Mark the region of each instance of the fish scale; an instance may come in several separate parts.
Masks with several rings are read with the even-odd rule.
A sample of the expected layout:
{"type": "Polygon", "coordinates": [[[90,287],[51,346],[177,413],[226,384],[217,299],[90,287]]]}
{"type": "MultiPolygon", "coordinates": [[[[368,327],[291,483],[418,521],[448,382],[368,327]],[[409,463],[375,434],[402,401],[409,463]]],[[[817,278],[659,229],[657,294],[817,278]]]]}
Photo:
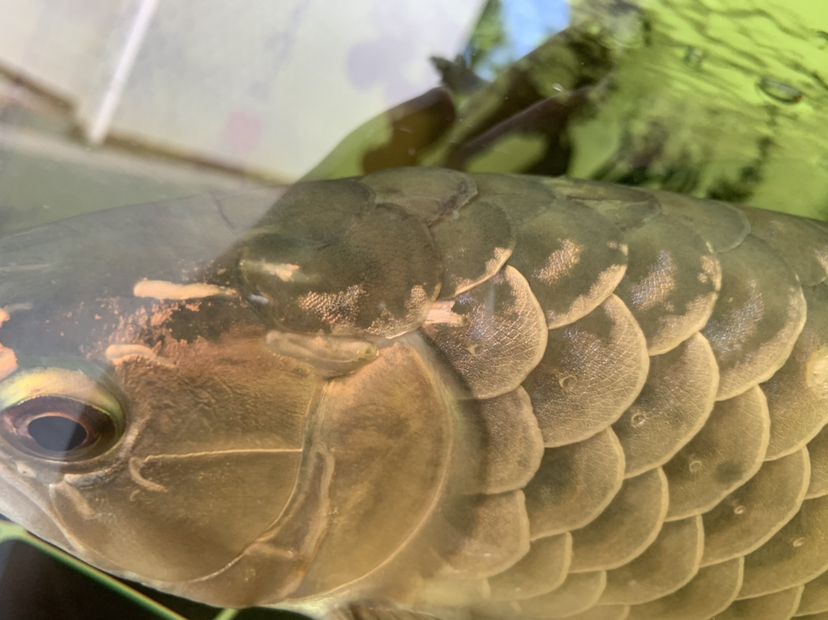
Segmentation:
{"type": "MultiPolygon", "coordinates": [[[[676,438],[668,461],[639,466],[637,474],[621,484],[616,469],[628,451],[635,461],[649,423],[648,413],[628,401],[641,397],[644,384],[626,377],[631,365],[649,380],[651,392],[666,380],[660,373],[647,373],[647,358],[632,363],[642,352],[643,340],[622,336],[599,306],[573,314],[568,326],[552,325],[546,356],[562,357],[569,351],[589,377],[584,392],[578,395],[579,370],[569,373],[565,362],[539,375],[546,357],[524,378],[546,445],[544,460],[524,491],[530,524],[547,516],[573,528],[566,531],[533,530],[531,548],[550,545],[567,532],[575,540],[569,551],[569,582],[551,578],[547,594],[528,587],[529,596],[515,595],[507,605],[500,587],[495,617],[580,617],[594,609],[596,618],[615,614],[618,600],[634,601],[626,617],[680,618],[743,617],[749,597],[792,591],[828,569],[828,559],[818,561],[795,577],[784,578],[761,559],[772,547],[756,546],[758,541],[789,547],[793,567],[806,560],[805,545],[814,546],[818,524],[810,525],[808,540],[781,540],[783,526],[809,505],[804,496],[810,466],[807,449],[795,453],[796,459],[765,460],[779,410],[768,408],[762,387],[789,359],[806,318],[800,282],[820,283],[826,274],[815,257],[828,247],[828,239],[816,225],[794,218],[722,205],[723,225],[712,229],[717,238],[707,241],[693,224],[694,216],[710,219],[711,204],[665,193],[623,189],[617,193],[654,197],[662,212],[623,230],[623,241],[632,248],[623,278],[613,286],[591,287],[600,301],[612,300],[638,322],[640,334],[647,323],[666,323],[676,334],[656,349],[660,357],[710,341],[722,342],[703,363],[687,364],[671,378],[674,388],[692,386],[680,394],[663,387],[658,401],[662,408],[701,405],[699,415],[687,410],[685,419],[702,419],[703,425],[691,421],[676,438]],[[672,521],[696,523],[699,515],[708,518],[712,536],[695,536],[696,562],[680,579],[650,590],[645,596],[624,598],[624,583],[607,591],[607,578],[630,571],[639,558],[647,557],[649,573],[640,577],[658,582],[675,557],[671,550],[652,556],[682,531],[667,528],[672,521]],[[757,275],[745,272],[738,260],[721,259],[722,254],[735,253],[746,243],[755,246],[753,264],[764,262],[776,272],[767,285],[748,281],[754,295],[739,305],[740,299],[718,300],[757,275]],[[736,359],[755,358],[750,368],[738,368],[738,383],[718,395],[727,410],[715,408],[709,391],[736,359]],[[594,439],[612,431],[625,414],[642,410],[623,427],[629,442],[617,453],[594,439]],[[753,333],[733,333],[734,328],[708,323],[733,321],[737,311],[754,311],[747,319],[758,326],[753,333]],[[657,271],[658,252],[678,254],[678,269],[657,271]],[[577,587],[578,596],[567,597],[573,578],[587,568],[601,571],[577,587]],[[668,470],[663,493],[658,485],[643,485],[638,481],[657,472],[663,479],[662,463],[668,470]],[[589,343],[566,336],[581,322],[593,338],[589,343]],[[765,570],[775,585],[749,589],[765,570]],[[654,273],[650,287],[635,295],[635,285],[654,273]],[[762,347],[775,348],[779,339],[786,343],[775,355],[762,355],[762,347]],[[586,399],[604,399],[618,403],[617,412],[608,404],[594,405],[586,399]],[[789,226],[795,239],[808,236],[807,246],[785,238],[789,226]],[[571,505],[575,522],[559,514],[562,506],[571,505]],[[568,465],[550,468],[564,473],[543,473],[561,457],[568,465]],[[568,505],[561,494],[568,483],[574,500],[568,505]],[[726,415],[732,419],[732,432],[717,422],[726,415]],[[581,459],[563,456],[574,448],[584,451],[581,459]],[[720,279],[739,279],[721,292],[720,279]],[[682,304],[669,299],[678,294],[691,299],[682,304]],[[737,498],[746,486],[752,491],[746,500],[737,498]],[[748,222],[763,222],[754,234],[748,222]],[[694,205],[708,212],[700,216],[691,210],[694,205]],[[755,440],[749,438],[754,420],[757,425],[755,440]],[[782,319],[771,324],[769,317],[778,312],[782,319]],[[606,352],[612,344],[620,349],[617,355],[606,352]],[[619,373],[618,382],[600,383],[619,373]],[[691,304],[697,319],[687,320],[691,304]],[[724,558],[718,546],[730,547],[724,558]],[[639,544],[631,532],[641,530],[639,544]],[[637,250],[643,242],[654,249],[637,250]],[[762,480],[780,477],[769,486],[762,480]],[[674,490],[671,505],[666,488],[674,490]],[[773,519],[763,512],[776,509],[773,519]],[[570,433],[571,443],[559,439],[570,433]],[[615,384],[628,389],[612,391],[615,384]]],[[[600,188],[613,201],[613,186],[523,179],[514,182],[550,187],[560,196],[548,200],[552,211],[562,195],[577,202],[583,186],[600,188]]],[[[531,277],[542,265],[513,260],[521,251],[521,227],[537,226],[537,218],[515,223],[517,241],[509,264],[531,277]]],[[[526,573],[527,563],[521,562],[489,579],[493,583],[516,583],[510,569],[528,583],[544,577],[526,573]]],[[[780,617],[790,617],[797,607],[777,594],[780,617]]],[[[813,394],[807,381],[785,386],[792,393],[813,394]]],[[[586,204],[598,212],[605,208],[593,193],[586,204]]],[[[509,194],[497,195],[504,211],[509,214],[509,194]]],[[[650,439],[650,445],[664,442],[660,432],[650,439]]],[[[821,400],[815,408],[826,412],[828,400],[821,400]]],[[[479,613],[486,617],[488,604],[478,604],[479,613]]],[[[559,561],[545,568],[553,576],[559,561]]],[[[820,430],[822,417],[807,434],[820,430]]],[[[642,582],[633,579],[633,588],[641,591],[642,582]]],[[[597,268],[591,284],[604,274],[597,268]]],[[[531,250],[543,256],[543,247],[531,250]]],[[[751,325],[737,326],[747,332],[751,325]]]]}
{"type": "MultiPolygon", "coordinates": [[[[178,331],[214,316],[236,317],[244,336],[236,349],[223,347],[220,334],[195,330],[199,373],[208,378],[211,347],[216,342],[226,368],[255,341],[255,365],[290,360],[270,373],[291,378],[292,429],[307,417],[304,443],[285,439],[299,483],[279,517],[250,510],[248,529],[268,527],[228,565],[197,581],[181,567],[160,578],[130,565],[127,557],[77,543],[90,533],[73,525],[72,504],[85,492],[64,481],[56,494],[66,538],[41,524],[44,537],[105,568],[174,592],[220,605],[267,604],[333,617],[525,618],[785,618],[828,611],[825,577],[828,572],[828,451],[823,428],[828,421],[827,230],[815,222],[656,191],[574,180],[416,168],[387,171],[349,180],[298,184],[250,227],[212,235],[221,251],[205,257],[191,238],[177,280],[210,284],[212,293],[181,306],[159,297],[147,311],[111,310],[120,319],[109,339],[120,346],[153,325],[153,353],[170,367],[193,365],[178,331]]],[[[107,315],[108,306],[82,304],[95,282],[57,283],[56,311],[38,278],[60,281],[61,262],[46,260],[41,231],[33,230],[0,241],[0,258],[48,265],[0,284],[9,316],[0,318],[0,343],[23,363],[41,321],[50,343],[99,362],[105,347],[77,346],[88,325],[83,312],[107,315]]],[[[139,436],[129,468],[144,486],[129,495],[130,508],[177,481],[166,470],[173,457],[142,456],[139,436]]],[[[157,363],[125,356],[113,362],[125,393],[151,395],[158,385],[142,364],[157,363]]],[[[0,506],[37,531],[38,519],[1,502],[0,506]]],[[[104,276],[107,291],[118,291],[117,263],[104,276]]],[[[240,436],[231,458],[243,462],[247,438],[240,436]]],[[[122,258],[132,279],[151,276],[122,258]]],[[[198,428],[222,429],[220,416],[198,428]]],[[[264,434],[255,439],[256,451],[268,448],[264,434]]],[[[0,483],[15,475],[2,469],[0,483]]],[[[194,499],[199,482],[188,481],[194,499]]],[[[227,559],[216,549],[217,566],[227,559]]]]}

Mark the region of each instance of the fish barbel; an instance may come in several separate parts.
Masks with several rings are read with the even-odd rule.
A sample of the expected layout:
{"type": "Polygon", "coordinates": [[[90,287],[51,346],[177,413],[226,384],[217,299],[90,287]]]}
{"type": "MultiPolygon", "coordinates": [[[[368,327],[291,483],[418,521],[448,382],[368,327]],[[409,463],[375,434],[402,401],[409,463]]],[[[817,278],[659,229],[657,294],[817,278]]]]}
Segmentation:
{"type": "Polygon", "coordinates": [[[828,344],[828,230],[818,222],[657,191],[554,178],[408,168],[342,180],[299,183],[274,204],[205,198],[121,208],[0,238],[0,512],[94,566],[165,591],[220,606],[273,606],[330,618],[783,618],[828,610],[828,344]]]}

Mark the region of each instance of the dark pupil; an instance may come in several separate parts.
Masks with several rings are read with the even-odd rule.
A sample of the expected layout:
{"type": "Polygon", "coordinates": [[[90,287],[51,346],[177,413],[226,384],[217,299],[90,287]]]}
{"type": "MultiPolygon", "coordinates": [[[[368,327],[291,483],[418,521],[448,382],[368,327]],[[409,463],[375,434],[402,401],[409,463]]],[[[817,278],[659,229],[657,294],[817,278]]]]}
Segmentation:
{"type": "Polygon", "coordinates": [[[70,461],[92,457],[109,448],[117,440],[118,430],[113,419],[108,413],[87,403],[60,396],[40,396],[9,407],[0,412],[0,433],[8,440],[15,443],[22,450],[38,457],[63,461],[70,461]]]}
{"type": "Polygon", "coordinates": [[[84,427],[75,421],[59,415],[46,415],[32,420],[27,427],[29,434],[36,443],[46,450],[54,452],[69,452],[79,447],[87,440],[87,433],[84,427]]]}

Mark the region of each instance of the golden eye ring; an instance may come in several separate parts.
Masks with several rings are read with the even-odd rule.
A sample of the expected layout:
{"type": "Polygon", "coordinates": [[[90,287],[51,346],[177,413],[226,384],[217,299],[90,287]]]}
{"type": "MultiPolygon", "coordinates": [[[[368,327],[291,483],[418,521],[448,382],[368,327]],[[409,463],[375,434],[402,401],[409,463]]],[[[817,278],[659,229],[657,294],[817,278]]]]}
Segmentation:
{"type": "Polygon", "coordinates": [[[121,436],[124,426],[123,411],[118,402],[107,389],[80,371],[56,368],[40,368],[16,373],[0,386],[0,435],[19,450],[31,456],[51,461],[72,462],[94,458],[111,448],[121,436]]]}

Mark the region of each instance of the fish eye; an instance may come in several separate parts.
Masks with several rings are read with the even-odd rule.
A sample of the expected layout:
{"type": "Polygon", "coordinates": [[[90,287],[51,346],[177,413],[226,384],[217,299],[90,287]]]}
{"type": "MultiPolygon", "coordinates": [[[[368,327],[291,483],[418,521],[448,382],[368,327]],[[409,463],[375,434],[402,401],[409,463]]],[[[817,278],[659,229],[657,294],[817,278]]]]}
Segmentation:
{"type": "Polygon", "coordinates": [[[117,400],[108,391],[81,372],[62,369],[39,369],[14,375],[0,387],[0,434],[16,448],[32,456],[52,461],[73,462],[92,458],[106,451],[116,443],[123,431],[123,414],[117,400]]]}

